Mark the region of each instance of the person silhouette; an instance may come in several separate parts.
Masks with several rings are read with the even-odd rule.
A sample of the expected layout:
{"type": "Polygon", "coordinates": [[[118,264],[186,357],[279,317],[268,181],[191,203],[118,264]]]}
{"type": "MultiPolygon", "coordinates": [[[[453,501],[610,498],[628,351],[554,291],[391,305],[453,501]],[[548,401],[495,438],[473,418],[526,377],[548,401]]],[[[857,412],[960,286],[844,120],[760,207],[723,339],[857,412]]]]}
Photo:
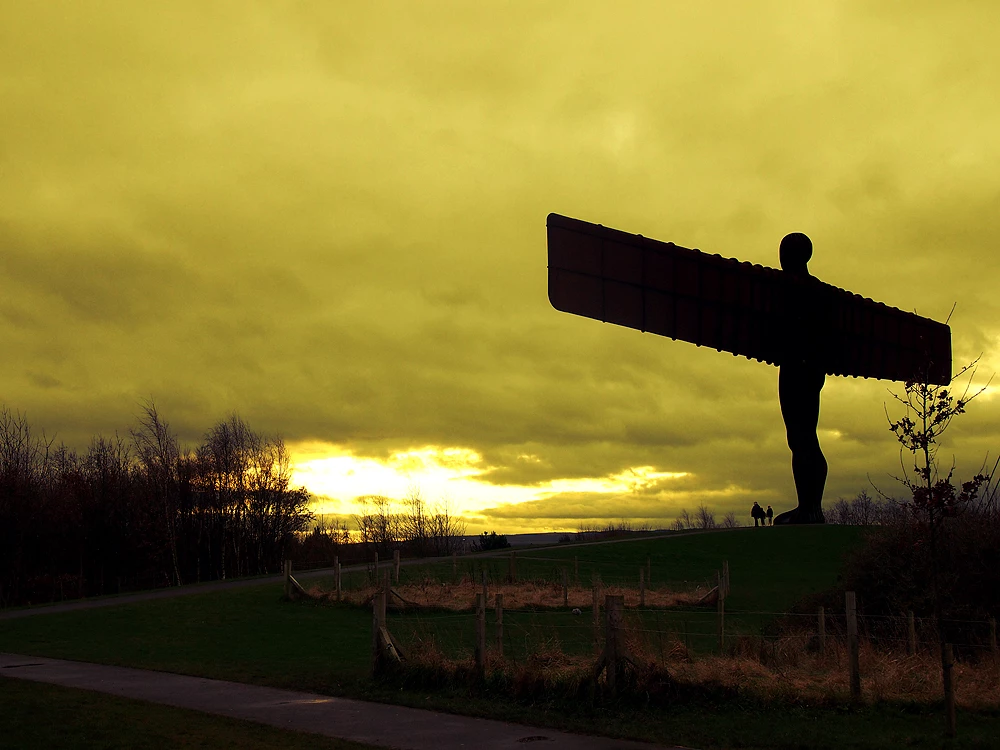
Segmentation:
{"type": "MultiPolygon", "coordinates": [[[[782,360],[779,366],[778,391],[781,412],[786,428],[787,442],[792,454],[792,470],[798,503],[795,509],[782,513],[773,519],[773,524],[804,524],[825,522],[822,510],[822,499],[828,468],[818,440],[817,430],[820,407],[820,393],[825,383],[825,370],[820,361],[815,307],[808,285],[793,286],[786,301],[782,360]]],[[[782,272],[806,280],[813,280],[806,266],[812,255],[812,243],[804,233],[792,233],[782,239],[779,252],[782,272]]]]}
{"type": "Polygon", "coordinates": [[[754,520],[755,527],[762,525],[765,517],[763,508],[755,501],[751,509],[751,515],[754,520]]]}
{"type": "Polygon", "coordinates": [[[773,516],[774,514],[771,505],[768,505],[766,511],[767,525],[773,525],[773,516]]]}

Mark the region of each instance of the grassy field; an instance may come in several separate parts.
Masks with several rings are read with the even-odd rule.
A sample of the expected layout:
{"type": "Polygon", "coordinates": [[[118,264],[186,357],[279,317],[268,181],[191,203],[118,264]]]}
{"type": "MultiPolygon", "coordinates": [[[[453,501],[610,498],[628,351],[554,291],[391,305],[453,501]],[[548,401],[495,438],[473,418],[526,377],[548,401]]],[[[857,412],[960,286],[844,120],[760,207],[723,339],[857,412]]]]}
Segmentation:
{"type": "MultiPolygon", "coordinates": [[[[641,696],[595,705],[576,696],[555,693],[528,701],[508,699],[499,689],[462,684],[433,689],[414,684],[377,684],[369,680],[370,612],[363,608],[282,602],[280,585],[266,584],[250,588],[0,622],[0,650],[139,667],[340,695],[347,695],[574,730],[705,747],[941,747],[940,707],[881,703],[853,708],[843,704],[808,706],[708,691],[702,699],[681,701],[666,709],[646,705],[641,696]]],[[[782,612],[802,596],[834,584],[843,553],[860,540],[859,530],[841,527],[753,529],[663,539],[519,551],[519,578],[552,579],[577,556],[583,581],[597,570],[606,584],[635,578],[649,555],[653,584],[709,581],[725,559],[729,561],[732,580],[731,608],[742,611],[782,612]]],[[[505,625],[511,633],[560,633],[564,643],[573,639],[565,633],[579,630],[581,648],[593,648],[590,628],[562,608],[505,615],[505,625]]],[[[999,728],[996,711],[962,712],[959,747],[994,747],[999,728]]],[[[394,617],[394,628],[417,630],[436,618],[454,625],[434,630],[441,638],[452,632],[471,648],[470,616],[444,612],[394,617]]],[[[452,580],[451,563],[402,568],[403,582],[431,581],[431,587],[452,580]]],[[[506,575],[506,559],[459,561],[459,573],[477,577],[483,564],[499,579],[506,575]]],[[[768,614],[747,615],[746,628],[758,627],[768,614]]],[[[521,659],[540,644],[522,643],[521,659]]],[[[645,615],[668,619],[666,612],[645,615]]]]}
{"type": "MultiPolygon", "coordinates": [[[[733,608],[774,612],[785,610],[803,595],[826,588],[835,581],[845,553],[859,541],[863,532],[860,528],[842,526],[806,527],[756,528],[706,533],[683,533],[673,537],[586,544],[572,544],[542,549],[521,549],[516,551],[518,577],[522,580],[540,579],[558,582],[564,567],[573,575],[575,557],[578,565],[580,583],[588,588],[593,575],[598,574],[604,584],[638,586],[639,566],[645,567],[649,558],[652,586],[690,587],[714,583],[715,575],[725,559],[729,561],[732,584],[730,603],[733,608]]],[[[491,580],[502,580],[508,573],[507,554],[494,557],[463,557],[458,559],[458,574],[478,581],[484,569],[491,580]]],[[[429,579],[441,581],[453,581],[452,563],[445,562],[424,566],[405,566],[401,568],[401,582],[429,579]]],[[[344,576],[345,585],[360,585],[361,573],[344,576]]],[[[328,579],[322,582],[328,589],[333,583],[328,579]]]]}
{"type": "MultiPolygon", "coordinates": [[[[591,582],[595,574],[606,588],[638,588],[639,570],[649,564],[648,587],[681,591],[710,589],[724,560],[729,562],[732,590],[727,602],[727,633],[756,635],[774,621],[775,613],[787,611],[800,597],[833,586],[846,551],[859,542],[861,530],[852,526],[759,528],[704,534],[684,534],[673,538],[562,546],[540,550],[520,550],[516,552],[518,580],[551,587],[546,599],[561,606],[562,570],[566,569],[572,588],[575,577],[580,585],[571,592],[583,614],[574,619],[564,607],[537,607],[527,612],[505,612],[506,653],[519,660],[553,638],[566,653],[583,654],[594,650],[594,636],[590,618],[591,582]]],[[[399,590],[423,603],[451,597],[456,577],[468,582],[461,590],[471,608],[475,588],[485,571],[491,591],[504,590],[509,567],[507,556],[459,559],[456,576],[450,562],[424,566],[402,566],[399,590]],[[434,583],[444,584],[449,589],[435,591],[434,583]],[[422,583],[425,592],[413,588],[422,583]]],[[[632,628],[676,634],[694,651],[705,653],[717,650],[715,611],[709,607],[678,606],[667,609],[649,607],[645,612],[629,611],[632,628]]],[[[405,638],[432,638],[445,654],[454,656],[474,642],[474,619],[439,612],[397,616],[395,628],[405,638]]],[[[329,592],[335,586],[331,578],[310,581],[310,589],[329,592]]],[[[364,586],[362,573],[344,578],[349,586],[364,586]]],[[[630,607],[637,605],[637,593],[629,592],[630,607]]]]}
{"type": "Polygon", "coordinates": [[[304,733],[285,731],[259,724],[91,692],[15,679],[0,678],[0,748],[59,748],[63,750],[103,750],[145,748],[152,750],[182,748],[212,748],[236,747],[248,750],[264,750],[279,747],[289,750],[367,750],[370,746],[304,733]]]}

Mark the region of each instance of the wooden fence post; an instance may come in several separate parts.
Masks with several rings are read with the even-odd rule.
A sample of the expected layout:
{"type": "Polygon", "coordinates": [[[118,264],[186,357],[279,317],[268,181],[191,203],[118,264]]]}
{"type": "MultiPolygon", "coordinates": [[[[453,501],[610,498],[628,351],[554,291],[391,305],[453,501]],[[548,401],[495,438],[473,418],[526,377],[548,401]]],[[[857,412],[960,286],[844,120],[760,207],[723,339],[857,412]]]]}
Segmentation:
{"type": "Polygon", "coordinates": [[[651,585],[651,556],[647,555],[646,568],[646,580],[649,585],[651,585]]]}
{"type": "Polygon", "coordinates": [[[725,631],[724,627],[725,611],[725,596],[723,578],[718,572],[717,577],[718,582],[717,586],[718,594],[717,600],[718,622],[717,626],[718,634],[718,646],[720,654],[724,653],[725,639],[725,631]]]}
{"type": "Polygon", "coordinates": [[[600,623],[599,586],[595,580],[592,585],[592,598],[593,620],[593,625],[596,631],[599,627],[600,623]]]}
{"type": "Polygon", "coordinates": [[[729,564],[727,560],[723,562],[723,573],[724,589],[726,598],[730,592],[730,577],[729,564]]]}
{"type": "Polygon", "coordinates": [[[566,567],[562,567],[562,584],[564,607],[568,607],[568,571],[566,567]]]}
{"type": "Polygon", "coordinates": [[[913,656],[917,650],[917,642],[914,612],[910,610],[907,613],[907,654],[913,656]]]}
{"type": "Polygon", "coordinates": [[[394,551],[394,563],[395,583],[399,584],[400,566],[400,553],[398,549],[394,551]]]}
{"type": "Polygon", "coordinates": [[[849,652],[850,688],[852,699],[857,700],[861,698],[861,688],[859,654],[859,644],[855,592],[850,591],[845,593],[848,644],[849,652]]]}
{"type": "Polygon", "coordinates": [[[389,587],[389,574],[387,570],[383,586],[375,592],[372,600],[373,606],[373,631],[372,654],[372,669],[373,675],[378,675],[383,665],[383,642],[382,633],[387,631],[387,606],[389,587]]]}
{"type": "Polygon", "coordinates": [[[386,627],[386,613],[390,590],[390,573],[387,569],[384,573],[381,589],[380,600],[380,606],[381,624],[386,627]]]}
{"type": "Polygon", "coordinates": [[[478,673],[481,678],[485,675],[486,643],[485,612],[486,601],[485,596],[481,593],[477,593],[476,630],[475,665],[478,673]]]}
{"type": "Polygon", "coordinates": [[[953,649],[952,644],[944,644],[942,654],[942,665],[946,720],[946,736],[950,738],[956,736],[956,725],[955,702],[953,679],[953,668],[954,664],[953,649]]]}
{"type": "Polygon", "coordinates": [[[495,596],[495,613],[496,621],[495,625],[496,646],[498,657],[503,658],[503,594],[498,592],[495,596]]]}
{"type": "Polygon", "coordinates": [[[819,651],[821,655],[825,654],[826,648],[825,614],[825,608],[821,605],[818,609],[818,639],[819,651]]]}
{"type": "Polygon", "coordinates": [[[617,691],[617,679],[622,666],[619,653],[622,612],[624,605],[624,596],[606,596],[607,629],[606,634],[606,644],[609,654],[607,667],[608,671],[608,683],[613,694],[617,691]]]}
{"type": "Polygon", "coordinates": [[[384,623],[381,613],[381,596],[379,592],[376,592],[372,599],[372,637],[371,668],[373,676],[379,674],[381,663],[380,630],[384,623]]]}
{"type": "Polygon", "coordinates": [[[513,584],[517,582],[517,577],[516,554],[514,551],[509,554],[509,568],[508,575],[509,581],[513,584]]]}
{"type": "Polygon", "coordinates": [[[284,591],[284,598],[287,600],[291,598],[291,584],[290,580],[291,576],[291,560],[285,559],[283,563],[284,591]]]}
{"type": "Polygon", "coordinates": [[[342,580],[341,565],[339,560],[339,556],[335,556],[335,576],[336,598],[338,602],[342,600],[342,580]]]}
{"type": "Polygon", "coordinates": [[[377,587],[380,585],[379,566],[379,557],[377,549],[374,552],[374,566],[373,573],[370,577],[370,581],[377,587]]]}
{"type": "Polygon", "coordinates": [[[605,599],[606,621],[606,632],[605,647],[594,669],[593,676],[596,680],[602,671],[606,669],[606,677],[609,690],[613,694],[617,693],[619,678],[623,677],[623,672],[626,661],[634,661],[625,648],[621,625],[624,602],[624,596],[607,595],[605,599]]]}
{"type": "Polygon", "coordinates": [[[485,563],[481,572],[481,576],[482,594],[484,602],[488,602],[488,586],[487,573],[485,569],[485,563]]]}

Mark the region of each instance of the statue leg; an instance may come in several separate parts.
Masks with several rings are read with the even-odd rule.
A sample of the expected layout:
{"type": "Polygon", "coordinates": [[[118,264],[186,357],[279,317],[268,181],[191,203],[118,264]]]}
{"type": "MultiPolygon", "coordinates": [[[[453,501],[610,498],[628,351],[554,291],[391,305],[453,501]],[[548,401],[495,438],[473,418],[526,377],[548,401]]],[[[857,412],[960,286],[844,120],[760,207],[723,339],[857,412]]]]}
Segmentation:
{"type": "Polygon", "coordinates": [[[822,453],[817,434],[821,390],[825,381],[825,373],[803,365],[782,365],[779,370],[779,402],[786,427],[787,441],[792,453],[792,470],[799,506],[774,518],[774,524],[809,523],[823,523],[822,498],[828,471],[827,463],[822,453]]]}

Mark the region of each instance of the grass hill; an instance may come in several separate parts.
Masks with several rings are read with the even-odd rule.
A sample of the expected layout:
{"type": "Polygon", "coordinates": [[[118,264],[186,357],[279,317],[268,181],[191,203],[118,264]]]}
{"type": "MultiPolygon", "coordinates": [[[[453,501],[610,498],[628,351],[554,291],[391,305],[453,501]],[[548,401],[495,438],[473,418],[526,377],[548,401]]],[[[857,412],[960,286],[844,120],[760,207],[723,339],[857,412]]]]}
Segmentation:
{"type": "MultiPolygon", "coordinates": [[[[564,728],[706,747],[939,747],[938,719],[929,708],[904,710],[872,704],[844,712],[841,707],[771,706],[744,697],[731,705],[714,703],[676,705],[666,712],[631,702],[600,706],[554,694],[526,705],[467,685],[431,688],[419,684],[383,685],[369,680],[371,615],[368,607],[282,601],[280,584],[266,583],[257,586],[57,614],[43,614],[0,622],[0,651],[116,664],[332,694],[354,696],[564,728]]],[[[606,585],[637,584],[639,568],[648,566],[653,588],[714,583],[715,572],[728,560],[733,591],[726,605],[736,612],[752,613],[757,627],[790,608],[799,598],[833,586],[845,555],[863,539],[863,529],[825,525],[818,527],[744,529],[517,550],[518,579],[559,580],[563,568],[578,575],[582,586],[597,572],[606,585]]],[[[565,633],[583,620],[558,607],[544,612],[510,614],[510,630],[565,633]]],[[[402,567],[401,583],[440,585],[456,576],[450,560],[402,567]]],[[[495,582],[503,579],[509,565],[506,551],[497,557],[465,557],[458,560],[458,575],[478,581],[484,570],[495,582]]],[[[471,646],[468,615],[448,615],[456,625],[441,632],[471,646]]],[[[995,728],[996,712],[975,716],[987,736],[995,728]]],[[[432,617],[418,614],[389,616],[417,623],[432,617]]],[[[362,571],[345,574],[346,584],[361,583],[362,571]]]]}

